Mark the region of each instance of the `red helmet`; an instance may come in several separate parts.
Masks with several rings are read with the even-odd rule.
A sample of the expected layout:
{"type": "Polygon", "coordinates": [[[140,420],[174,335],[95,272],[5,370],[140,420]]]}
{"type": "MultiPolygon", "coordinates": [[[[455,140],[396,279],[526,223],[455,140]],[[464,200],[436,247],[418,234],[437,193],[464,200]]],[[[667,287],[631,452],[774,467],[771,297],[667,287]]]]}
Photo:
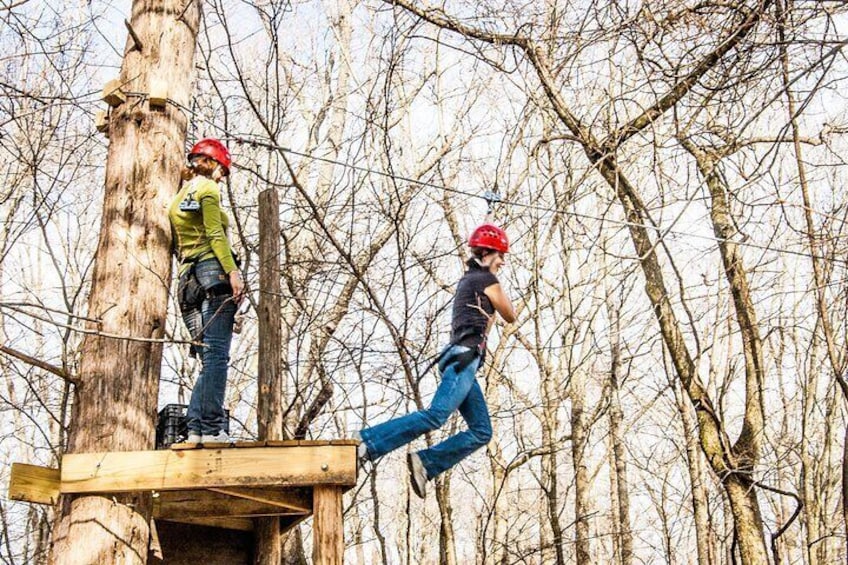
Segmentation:
{"type": "Polygon", "coordinates": [[[202,155],[208,157],[214,160],[223,167],[225,175],[229,175],[229,171],[232,161],[230,153],[226,146],[222,142],[217,139],[211,138],[205,138],[196,143],[189,152],[188,157],[190,160],[193,156],[202,155]]]}
{"type": "Polygon", "coordinates": [[[476,247],[494,250],[503,253],[509,252],[509,242],[505,231],[496,225],[488,223],[485,223],[475,228],[469,238],[468,243],[469,247],[476,247]]]}

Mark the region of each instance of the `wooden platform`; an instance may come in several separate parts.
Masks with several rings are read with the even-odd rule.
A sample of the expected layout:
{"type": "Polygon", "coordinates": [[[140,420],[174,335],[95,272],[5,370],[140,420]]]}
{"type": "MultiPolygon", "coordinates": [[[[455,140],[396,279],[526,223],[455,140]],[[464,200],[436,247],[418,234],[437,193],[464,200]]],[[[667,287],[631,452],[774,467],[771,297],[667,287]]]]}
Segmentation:
{"type": "Polygon", "coordinates": [[[315,513],[315,539],[326,535],[343,552],[341,513],[341,494],[357,484],[357,440],[332,440],[328,441],[278,441],[207,445],[177,444],[166,450],[127,452],[68,454],[63,456],[60,470],[13,462],[9,490],[9,499],[42,504],[55,504],[62,495],[150,491],[154,498],[154,520],[222,528],[246,532],[253,530],[254,518],[278,516],[281,522],[281,530],[289,529],[315,513]]]}

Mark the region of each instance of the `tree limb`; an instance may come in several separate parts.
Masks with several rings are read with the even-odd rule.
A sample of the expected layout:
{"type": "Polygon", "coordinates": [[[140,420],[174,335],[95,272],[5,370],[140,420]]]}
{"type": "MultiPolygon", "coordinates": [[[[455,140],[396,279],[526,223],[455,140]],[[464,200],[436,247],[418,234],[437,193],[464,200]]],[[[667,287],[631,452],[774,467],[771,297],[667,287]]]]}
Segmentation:
{"type": "Polygon", "coordinates": [[[0,344],[0,352],[33,366],[39,368],[57,376],[75,385],[78,385],[78,379],[72,376],[65,370],[40,360],[14,349],[0,344]]]}

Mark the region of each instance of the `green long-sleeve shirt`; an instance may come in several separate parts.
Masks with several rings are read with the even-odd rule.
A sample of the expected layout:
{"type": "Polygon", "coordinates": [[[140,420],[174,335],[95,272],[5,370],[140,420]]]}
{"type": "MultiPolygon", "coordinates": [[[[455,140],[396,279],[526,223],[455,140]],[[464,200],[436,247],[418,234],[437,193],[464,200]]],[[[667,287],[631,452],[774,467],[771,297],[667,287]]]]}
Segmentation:
{"type": "MultiPolygon", "coordinates": [[[[227,274],[237,269],[227,236],[229,220],[221,208],[220,199],[220,191],[216,182],[203,176],[198,176],[184,184],[169,206],[169,216],[175,241],[174,246],[181,260],[192,259],[201,260],[216,257],[227,274]]],[[[187,269],[187,264],[180,267],[180,275],[187,269]]]]}

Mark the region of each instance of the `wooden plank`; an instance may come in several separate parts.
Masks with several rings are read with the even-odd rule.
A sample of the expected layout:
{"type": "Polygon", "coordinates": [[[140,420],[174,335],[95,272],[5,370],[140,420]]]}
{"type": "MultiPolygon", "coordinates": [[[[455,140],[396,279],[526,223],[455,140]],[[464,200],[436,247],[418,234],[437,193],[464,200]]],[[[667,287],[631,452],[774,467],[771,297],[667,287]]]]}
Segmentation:
{"type": "Polygon", "coordinates": [[[149,107],[158,107],[162,108],[166,106],[168,101],[168,84],[166,80],[156,77],[151,76],[149,79],[148,94],[149,107]]]}
{"type": "Polygon", "coordinates": [[[279,447],[302,446],[318,447],[331,445],[336,446],[355,446],[359,444],[359,441],[354,439],[319,440],[291,440],[268,440],[265,442],[268,446],[279,447]]]}
{"type": "Polygon", "coordinates": [[[108,113],[104,110],[98,110],[95,115],[95,127],[98,132],[102,133],[106,133],[108,138],[109,118],[108,113]]]}
{"type": "Polygon", "coordinates": [[[169,449],[177,451],[198,449],[201,448],[201,444],[192,442],[191,443],[187,442],[181,442],[179,443],[174,443],[169,446],[169,449]]]}
{"type": "Polygon", "coordinates": [[[208,490],[234,497],[239,497],[301,513],[312,513],[312,490],[306,487],[297,487],[281,489],[261,488],[250,488],[231,487],[227,488],[213,488],[208,490]]]}
{"type": "Polygon", "coordinates": [[[267,440],[266,445],[270,447],[296,447],[300,446],[301,442],[300,440],[267,440]]]}
{"type": "Polygon", "coordinates": [[[153,514],[155,518],[170,520],[177,520],[185,518],[222,517],[245,517],[295,515],[301,516],[311,514],[311,509],[303,510],[277,504],[269,503],[241,497],[235,497],[219,492],[207,490],[187,490],[183,491],[168,491],[157,493],[154,502],[153,514]]]}
{"type": "Polygon", "coordinates": [[[9,499],[41,504],[55,504],[58,500],[60,489],[60,473],[59,469],[38,466],[20,463],[12,463],[8,495],[9,499]]]}
{"type": "Polygon", "coordinates": [[[233,445],[237,448],[263,447],[264,447],[268,444],[264,441],[241,441],[236,443],[233,445]]]}
{"type": "Polygon", "coordinates": [[[228,442],[204,442],[206,443],[197,444],[201,447],[205,449],[226,449],[233,448],[235,444],[228,442]]]}
{"type": "Polygon", "coordinates": [[[155,520],[150,520],[150,544],[149,551],[152,556],[159,560],[163,560],[163,555],[157,525],[155,520]]]}
{"type": "Polygon", "coordinates": [[[118,79],[113,79],[106,83],[103,89],[101,98],[110,106],[115,107],[125,102],[127,98],[126,94],[121,90],[122,82],[118,79]]]}
{"type": "Polygon", "coordinates": [[[164,522],[174,522],[184,524],[189,524],[206,526],[231,530],[245,531],[248,532],[253,530],[253,522],[252,518],[211,517],[210,517],[198,517],[194,518],[176,518],[167,520],[159,519],[164,522]]]}
{"type": "Polygon", "coordinates": [[[342,491],[338,486],[322,486],[314,487],[313,498],[313,564],[318,565],[342,565],[344,554],[342,491]]]}
{"type": "Polygon", "coordinates": [[[327,446],[323,447],[307,447],[224,449],[166,450],[153,451],[67,454],[63,457],[60,489],[62,493],[96,493],[180,490],[217,487],[237,487],[335,485],[351,487],[356,485],[356,448],[352,446],[327,446]]]}

